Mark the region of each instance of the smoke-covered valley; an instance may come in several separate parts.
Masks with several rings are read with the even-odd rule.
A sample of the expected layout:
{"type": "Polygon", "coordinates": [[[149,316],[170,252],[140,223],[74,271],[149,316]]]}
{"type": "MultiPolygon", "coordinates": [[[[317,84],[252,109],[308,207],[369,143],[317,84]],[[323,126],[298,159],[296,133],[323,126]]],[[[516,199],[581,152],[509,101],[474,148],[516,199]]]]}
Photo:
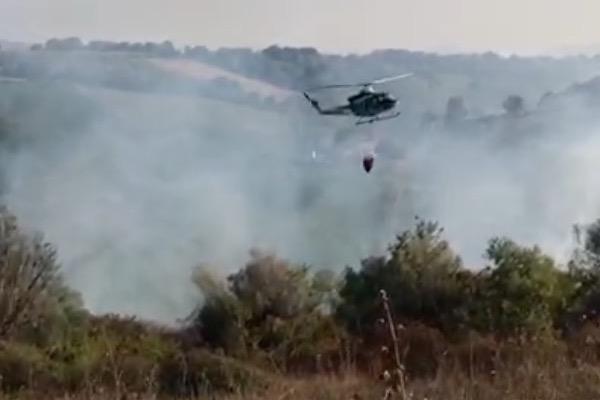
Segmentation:
{"type": "MultiPolygon", "coordinates": [[[[190,279],[194,265],[205,262],[222,275],[238,269],[246,260],[251,246],[269,249],[289,259],[339,271],[347,265],[358,265],[361,258],[384,251],[395,235],[413,225],[415,216],[439,221],[452,245],[470,267],[481,268],[487,241],[494,236],[506,236],[523,243],[536,243],[559,259],[569,255],[573,224],[598,218],[600,194],[595,173],[600,169],[600,123],[593,110],[600,102],[600,86],[595,78],[600,58],[531,59],[500,58],[493,55],[438,56],[400,51],[348,57],[318,54],[310,49],[269,48],[264,51],[187,49],[183,54],[166,45],[153,49],[125,48],[41,48],[0,52],[0,125],[2,140],[2,201],[31,229],[40,230],[58,249],[67,280],[80,290],[91,311],[117,311],[167,321],[184,316],[199,299],[190,279]],[[314,113],[293,90],[319,83],[370,79],[408,71],[416,72],[415,78],[384,87],[399,97],[403,115],[399,119],[356,128],[352,119],[328,119],[314,113]],[[181,65],[183,61],[227,71],[229,77],[208,81],[179,68],[163,69],[160,64],[181,65]],[[377,155],[373,172],[366,175],[360,166],[362,153],[373,149],[377,155]],[[260,85],[278,95],[267,99],[247,88],[260,85]],[[317,149],[317,161],[311,158],[312,149],[317,149]]],[[[344,94],[330,100],[344,101],[344,94]]]]}

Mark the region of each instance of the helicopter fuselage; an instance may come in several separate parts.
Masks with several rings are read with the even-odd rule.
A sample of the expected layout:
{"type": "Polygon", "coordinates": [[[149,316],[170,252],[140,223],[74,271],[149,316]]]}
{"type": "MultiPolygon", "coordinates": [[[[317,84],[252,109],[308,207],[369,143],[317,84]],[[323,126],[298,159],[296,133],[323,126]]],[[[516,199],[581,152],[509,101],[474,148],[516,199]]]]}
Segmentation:
{"type": "Polygon", "coordinates": [[[355,116],[362,117],[373,117],[390,110],[396,106],[397,100],[388,93],[386,92],[376,92],[367,90],[363,90],[358,93],[347,98],[348,104],[350,109],[355,116]]]}
{"type": "Polygon", "coordinates": [[[401,111],[397,111],[390,115],[386,115],[388,111],[392,111],[397,105],[397,99],[388,92],[384,91],[375,91],[372,85],[386,82],[412,76],[412,72],[392,77],[384,78],[371,82],[355,84],[348,84],[328,85],[314,88],[313,90],[318,90],[339,88],[346,87],[362,87],[360,91],[348,97],[345,104],[334,106],[330,108],[322,108],[317,100],[311,97],[308,93],[310,90],[303,92],[304,97],[309,101],[313,108],[317,110],[321,115],[338,116],[345,116],[352,115],[359,118],[355,125],[360,125],[366,123],[372,123],[376,121],[381,121],[398,117],[401,111]]]}

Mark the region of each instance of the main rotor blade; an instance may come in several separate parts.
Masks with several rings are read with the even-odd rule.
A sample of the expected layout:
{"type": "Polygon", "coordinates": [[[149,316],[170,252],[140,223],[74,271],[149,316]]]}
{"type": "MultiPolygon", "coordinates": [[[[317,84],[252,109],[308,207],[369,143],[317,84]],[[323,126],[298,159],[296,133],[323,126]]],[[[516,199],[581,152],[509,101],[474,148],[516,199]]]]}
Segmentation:
{"type": "Polygon", "coordinates": [[[367,87],[372,85],[379,84],[400,79],[406,78],[414,75],[414,73],[407,73],[395,76],[382,78],[374,81],[368,82],[359,83],[351,84],[338,84],[328,85],[311,88],[306,90],[306,92],[310,92],[320,90],[339,88],[358,87],[367,87]]]}
{"type": "Polygon", "coordinates": [[[405,78],[409,77],[414,75],[414,73],[406,73],[404,74],[398,75],[390,77],[382,78],[374,81],[369,84],[379,84],[387,82],[405,78]]]}
{"type": "Polygon", "coordinates": [[[305,90],[307,92],[314,92],[312,91],[339,88],[356,87],[365,86],[365,84],[335,84],[333,85],[328,85],[316,87],[305,90]]]}

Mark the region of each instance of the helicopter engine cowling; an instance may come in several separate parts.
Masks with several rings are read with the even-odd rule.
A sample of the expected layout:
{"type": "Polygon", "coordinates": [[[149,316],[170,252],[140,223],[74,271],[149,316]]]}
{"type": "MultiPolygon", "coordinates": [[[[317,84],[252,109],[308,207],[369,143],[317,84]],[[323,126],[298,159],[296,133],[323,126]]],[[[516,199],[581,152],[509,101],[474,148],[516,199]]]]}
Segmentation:
{"type": "Polygon", "coordinates": [[[363,93],[367,93],[371,94],[375,92],[375,91],[373,87],[369,85],[369,86],[362,87],[364,88],[361,90],[363,93]]]}

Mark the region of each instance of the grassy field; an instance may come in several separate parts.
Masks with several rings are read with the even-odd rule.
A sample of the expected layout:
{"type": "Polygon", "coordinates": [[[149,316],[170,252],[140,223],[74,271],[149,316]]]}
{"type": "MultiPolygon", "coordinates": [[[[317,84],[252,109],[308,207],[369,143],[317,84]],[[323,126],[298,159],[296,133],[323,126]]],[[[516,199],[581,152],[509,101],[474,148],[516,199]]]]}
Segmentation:
{"type": "MultiPolygon", "coordinates": [[[[37,51],[24,50],[18,47],[10,46],[4,49],[5,58],[11,58],[33,70],[43,70],[45,75],[51,77],[66,76],[98,85],[126,85],[127,81],[140,76],[146,76],[145,84],[151,87],[153,83],[169,82],[173,79],[186,78],[194,82],[208,82],[219,78],[228,80],[238,84],[243,90],[256,95],[260,98],[271,97],[276,101],[283,100],[292,95],[290,91],[213,66],[197,61],[181,58],[161,58],[132,53],[79,51],[75,52],[65,52],[49,50],[37,51]]],[[[0,67],[0,77],[3,72],[0,67]]]]}
{"type": "Polygon", "coordinates": [[[148,61],[166,70],[204,80],[209,80],[219,78],[225,78],[230,79],[238,83],[246,90],[250,92],[255,93],[262,97],[272,96],[277,100],[282,100],[296,94],[289,91],[264,82],[244,77],[240,75],[201,62],[189,60],[177,59],[173,60],[161,59],[151,59],[148,61]]]}
{"type": "Polygon", "coordinates": [[[286,131],[288,120],[286,116],[274,112],[228,102],[198,97],[147,93],[60,82],[54,83],[45,83],[13,78],[2,78],[0,82],[2,89],[0,98],[3,102],[5,113],[12,113],[14,120],[27,120],[19,115],[25,112],[24,102],[33,108],[41,113],[46,113],[48,117],[54,116],[55,122],[62,123],[61,116],[52,114],[60,107],[76,109],[81,106],[80,101],[92,105],[95,109],[89,111],[99,116],[112,114],[119,116],[145,116],[146,123],[151,118],[158,123],[177,123],[183,125],[226,132],[231,132],[240,128],[264,132],[286,131]],[[62,105],[48,100],[58,97],[62,99],[62,105]],[[232,119],[233,114],[237,118],[232,119]]]}

